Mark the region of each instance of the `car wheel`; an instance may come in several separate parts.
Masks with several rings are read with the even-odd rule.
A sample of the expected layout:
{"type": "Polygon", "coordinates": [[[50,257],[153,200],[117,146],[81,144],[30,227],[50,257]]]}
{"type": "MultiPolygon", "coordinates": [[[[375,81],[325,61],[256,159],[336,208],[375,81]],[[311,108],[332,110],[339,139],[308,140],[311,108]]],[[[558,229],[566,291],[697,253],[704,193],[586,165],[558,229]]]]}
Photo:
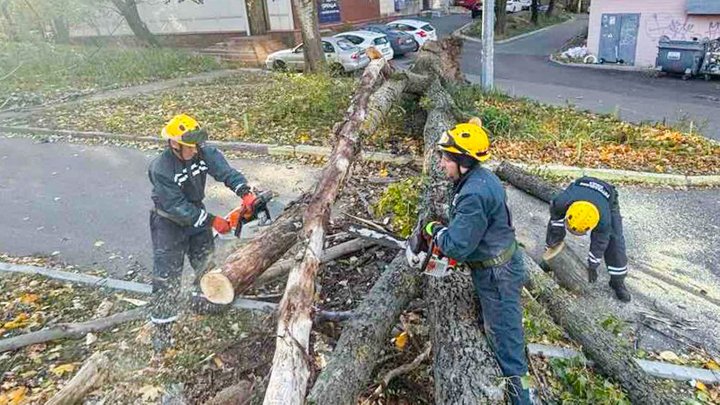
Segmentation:
{"type": "Polygon", "coordinates": [[[272,65],[273,69],[273,70],[278,71],[284,72],[287,71],[287,67],[286,63],[282,60],[275,60],[272,65]]]}
{"type": "Polygon", "coordinates": [[[335,62],[331,63],[329,67],[330,73],[333,76],[340,76],[345,74],[345,70],[343,66],[339,63],[335,62]]]}

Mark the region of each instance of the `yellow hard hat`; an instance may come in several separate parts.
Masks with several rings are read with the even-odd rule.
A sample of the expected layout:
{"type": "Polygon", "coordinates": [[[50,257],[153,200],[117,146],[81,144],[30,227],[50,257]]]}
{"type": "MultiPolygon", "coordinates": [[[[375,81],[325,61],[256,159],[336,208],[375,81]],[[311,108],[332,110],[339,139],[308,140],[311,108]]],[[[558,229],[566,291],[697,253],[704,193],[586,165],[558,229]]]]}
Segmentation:
{"type": "Polygon", "coordinates": [[[572,233],[578,235],[583,235],[592,230],[598,225],[600,218],[600,214],[598,208],[590,202],[586,201],[576,201],[570,205],[567,211],[565,220],[567,229],[572,233]]]}
{"type": "Polygon", "coordinates": [[[207,132],[201,128],[198,122],[193,118],[185,114],[180,114],[175,116],[166,124],[161,133],[162,138],[176,141],[180,144],[185,146],[194,147],[205,142],[207,139],[207,132]]]}
{"type": "Polygon", "coordinates": [[[467,123],[458,124],[453,128],[444,132],[439,141],[438,146],[441,151],[456,154],[468,156],[478,161],[483,162],[489,159],[491,155],[489,150],[490,146],[489,135],[489,131],[482,126],[482,121],[478,118],[473,118],[467,123]]]}

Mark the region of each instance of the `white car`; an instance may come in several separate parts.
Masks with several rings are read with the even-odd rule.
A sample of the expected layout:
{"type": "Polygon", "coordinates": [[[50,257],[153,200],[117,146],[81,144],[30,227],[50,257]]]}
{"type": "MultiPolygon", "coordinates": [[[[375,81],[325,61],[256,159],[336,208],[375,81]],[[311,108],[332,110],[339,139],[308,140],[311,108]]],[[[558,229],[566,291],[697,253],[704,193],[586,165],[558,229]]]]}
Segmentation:
{"type": "Polygon", "coordinates": [[[532,0],[519,0],[522,10],[528,10],[531,8],[532,4],[532,0]]]}
{"type": "Polygon", "coordinates": [[[385,24],[390,28],[413,35],[414,38],[420,47],[428,40],[437,40],[437,33],[434,27],[425,21],[410,19],[401,19],[385,24]]]}
{"type": "MultiPolygon", "coordinates": [[[[329,37],[322,37],[322,45],[326,60],[331,70],[351,72],[361,69],[368,65],[370,61],[365,51],[346,40],[341,38],[329,37]]],[[[267,69],[271,70],[288,71],[302,71],[304,68],[304,60],[303,43],[291,49],[281,50],[268,55],[265,62],[267,69]]]]}
{"type": "Polygon", "coordinates": [[[334,35],[335,38],[341,38],[346,40],[358,47],[365,50],[372,46],[382,53],[383,57],[387,60],[391,60],[394,56],[394,52],[390,43],[386,35],[384,34],[368,31],[360,30],[362,31],[350,31],[334,35]]]}
{"type": "Polygon", "coordinates": [[[523,3],[519,0],[507,0],[506,8],[506,12],[509,13],[513,13],[517,12],[522,11],[523,7],[523,3]]]}

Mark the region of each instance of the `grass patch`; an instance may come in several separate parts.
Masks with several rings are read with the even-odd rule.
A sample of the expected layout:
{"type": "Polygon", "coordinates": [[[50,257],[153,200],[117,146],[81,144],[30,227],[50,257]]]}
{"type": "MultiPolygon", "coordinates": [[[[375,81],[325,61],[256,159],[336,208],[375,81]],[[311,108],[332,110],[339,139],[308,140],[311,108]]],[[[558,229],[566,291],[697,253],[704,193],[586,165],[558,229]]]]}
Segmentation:
{"type": "MultiPolygon", "coordinates": [[[[548,17],[544,12],[539,12],[537,26],[530,21],[531,15],[530,10],[517,13],[507,15],[506,31],[505,34],[495,36],[495,40],[502,40],[533,31],[549,26],[561,23],[570,19],[571,15],[567,13],[558,13],[548,17]]],[[[477,38],[482,38],[482,19],[476,19],[474,23],[465,31],[465,35],[477,38]]]]}
{"type": "Polygon", "coordinates": [[[57,45],[45,43],[26,43],[0,42],[0,77],[13,73],[0,82],[0,105],[5,104],[3,108],[29,106],[60,100],[102,89],[128,86],[155,80],[179,77],[220,68],[221,64],[209,57],[194,55],[184,51],[166,48],[156,49],[57,45]]]}
{"type": "Polygon", "coordinates": [[[409,178],[403,181],[389,185],[373,208],[376,216],[381,217],[386,215],[390,215],[390,227],[392,231],[402,237],[408,238],[416,224],[419,210],[420,192],[422,184],[422,178],[418,176],[409,178]]]}
{"type": "Polygon", "coordinates": [[[485,125],[493,134],[493,150],[496,157],[535,164],[554,163],[587,167],[637,170],[664,173],[678,173],[690,175],[720,173],[720,145],[697,134],[683,131],[658,124],[633,124],[624,122],[609,114],[604,115],[575,110],[572,106],[552,106],[526,99],[511,97],[501,93],[483,93],[479,86],[455,86],[451,91],[459,106],[465,110],[481,117],[485,125]]]}
{"type": "Polygon", "coordinates": [[[195,116],[210,133],[211,139],[284,144],[304,144],[322,145],[328,143],[333,123],[341,119],[349,103],[355,84],[355,79],[295,74],[268,74],[240,73],[232,77],[220,79],[210,83],[190,85],[151,95],[88,103],[83,104],[83,108],[56,108],[30,119],[30,124],[35,126],[86,131],[99,131],[147,136],[157,136],[165,123],[174,115],[182,112],[195,116]]]}

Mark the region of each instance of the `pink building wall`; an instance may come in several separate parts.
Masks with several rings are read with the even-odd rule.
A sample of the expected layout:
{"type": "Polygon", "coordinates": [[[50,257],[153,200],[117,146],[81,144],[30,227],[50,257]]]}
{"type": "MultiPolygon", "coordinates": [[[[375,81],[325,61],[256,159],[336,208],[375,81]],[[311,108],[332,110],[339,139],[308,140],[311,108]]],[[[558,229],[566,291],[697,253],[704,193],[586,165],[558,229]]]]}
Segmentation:
{"type": "Polygon", "coordinates": [[[592,0],[589,21],[588,44],[589,51],[594,55],[598,55],[601,29],[601,18],[603,13],[633,13],[640,14],[640,23],[636,51],[635,66],[654,66],[657,53],[657,47],[660,36],[666,35],[672,39],[685,40],[690,40],[694,37],[701,38],[707,37],[712,39],[720,37],[720,15],[686,15],[686,0],[592,0]]]}

